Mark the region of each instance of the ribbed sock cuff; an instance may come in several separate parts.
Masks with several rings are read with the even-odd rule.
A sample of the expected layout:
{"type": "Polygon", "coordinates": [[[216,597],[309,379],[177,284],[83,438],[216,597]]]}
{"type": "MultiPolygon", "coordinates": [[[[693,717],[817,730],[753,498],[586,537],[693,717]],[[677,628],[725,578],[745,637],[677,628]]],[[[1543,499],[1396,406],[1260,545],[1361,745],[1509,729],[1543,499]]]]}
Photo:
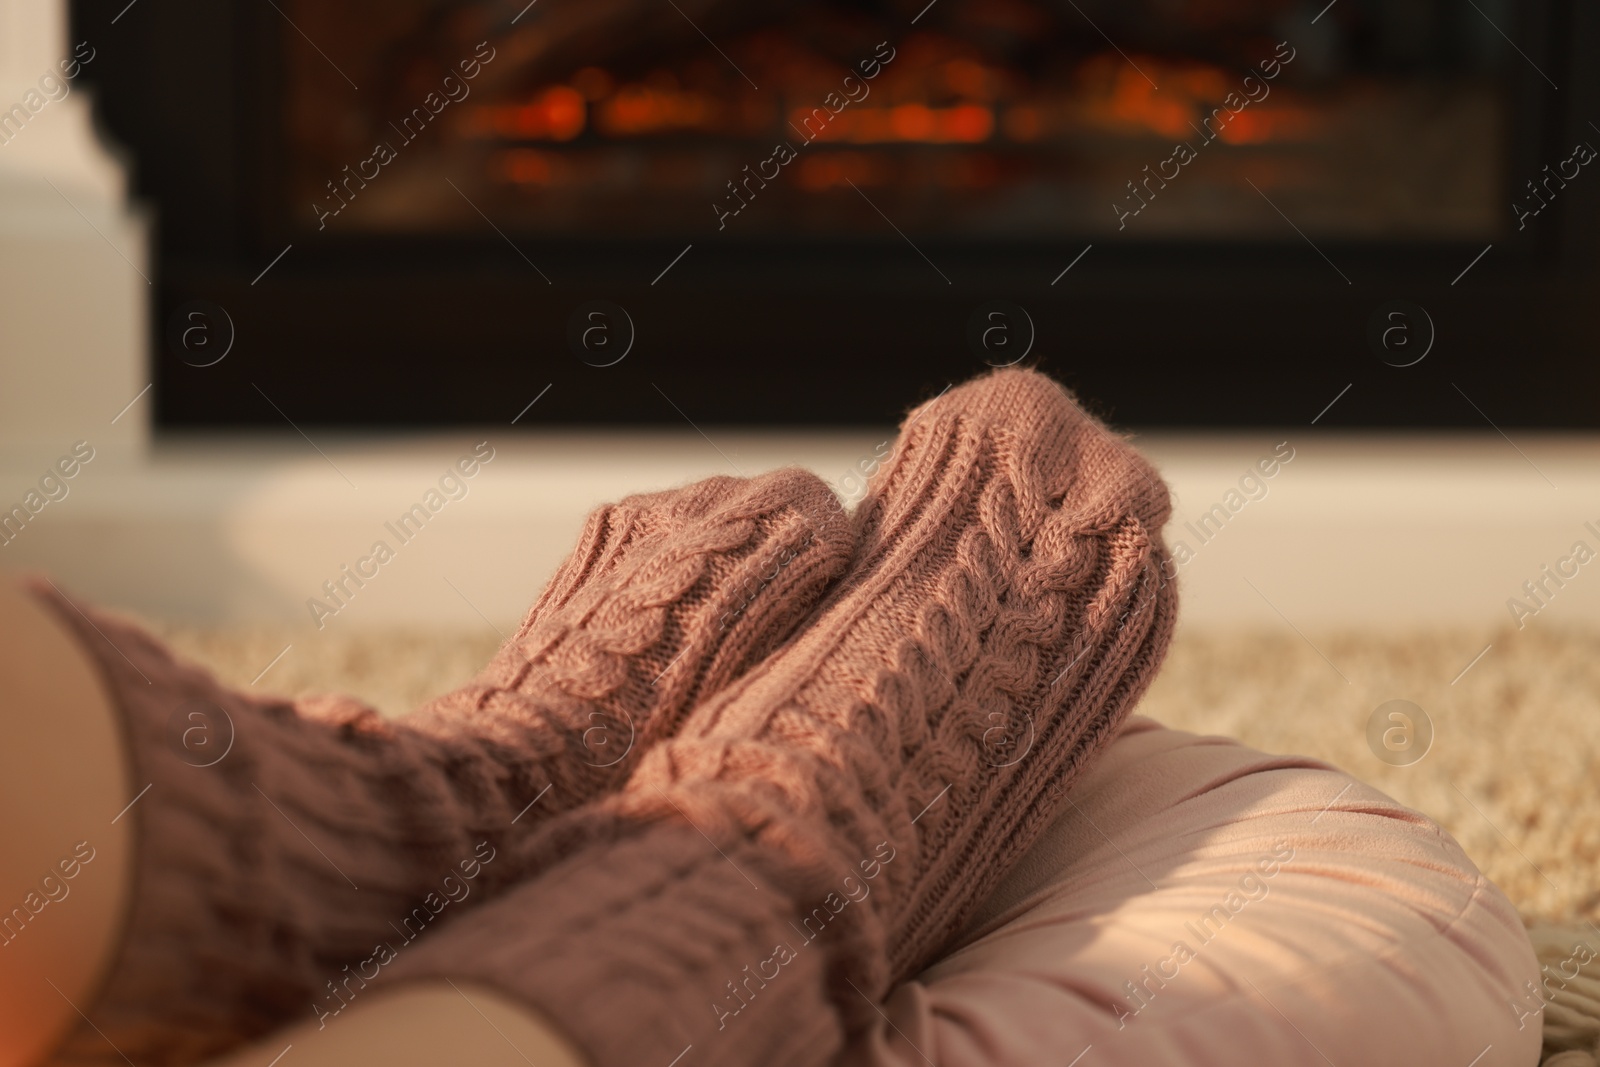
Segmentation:
{"type": "Polygon", "coordinates": [[[490,792],[491,774],[481,761],[385,722],[369,708],[339,698],[293,705],[247,697],[225,689],[205,672],[177,661],[160,642],[130,623],[76,605],[47,582],[30,587],[65,622],[99,667],[118,712],[134,795],[118,818],[135,829],[135,855],[129,907],[113,966],[65,1050],[74,1057],[122,1059],[107,1043],[142,1064],[195,1062],[303,1015],[327,981],[343,978],[342,965],[366,955],[374,938],[408,917],[430,892],[442,899],[455,887],[484,888],[494,843],[480,851],[478,795],[490,792]]]}
{"type": "Polygon", "coordinates": [[[656,825],[628,839],[598,844],[450,926],[393,962],[389,981],[450,978],[490,984],[538,1011],[586,1053],[594,1067],[691,1062],[698,1067],[812,1067],[829,1063],[844,1041],[844,1024],[828,990],[828,960],[822,947],[808,944],[795,923],[797,910],[784,893],[760,874],[761,857],[734,844],[717,851],[696,831],[681,826],[656,825]]]}

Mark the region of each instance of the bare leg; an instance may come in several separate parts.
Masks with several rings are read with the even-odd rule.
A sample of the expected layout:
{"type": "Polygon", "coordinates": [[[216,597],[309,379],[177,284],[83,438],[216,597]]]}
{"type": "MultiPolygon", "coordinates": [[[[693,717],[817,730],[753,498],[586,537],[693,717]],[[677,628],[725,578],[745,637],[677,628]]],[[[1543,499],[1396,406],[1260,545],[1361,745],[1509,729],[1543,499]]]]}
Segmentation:
{"type": "Polygon", "coordinates": [[[92,663],[54,617],[6,575],[0,575],[0,764],[0,807],[6,831],[0,853],[0,1067],[17,1067],[37,1061],[75,1021],[108,967],[127,905],[133,841],[132,819],[116,818],[132,798],[115,715],[92,663]]]}
{"type": "MultiPolygon", "coordinates": [[[[17,583],[32,604],[7,629],[35,629],[40,607],[53,618],[105,688],[117,734],[125,741],[132,795],[117,797],[135,840],[123,930],[110,967],[54,1055],[86,1059],[115,1049],[131,1062],[199,1063],[281,1028],[352,980],[383,938],[411,939],[449,904],[475,908],[525,875],[509,845],[558,811],[578,806],[628,772],[587,749],[599,720],[637,727],[640,752],[705,693],[725,685],[785,638],[850,560],[850,531],[827,487],[813,475],[790,469],[752,480],[716,479],[678,492],[661,522],[629,514],[650,508],[636,500],[602,513],[576,559],[481,678],[401,722],[389,722],[350,698],[273,699],[223,687],[198,666],[183,663],[135,624],[76,602],[41,579],[17,583]],[[649,551],[622,554],[636,540],[649,551]]],[[[457,978],[449,967],[429,977],[457,978]]]]}
{"type": "MultiPolygon", "coordinates": [[[[8,576],[0,576],[0,694],[0,807],[7,827],[0,870],[0,1067],[22,1067],[40,1063],[88,1004],[114,953],[127,906],[135,820],[118,817],[133,797],[115,715],[92,663],[50,613],[8,576]]],[[[550,1027],[500,994],[468,985],[422,983],[378,993],[320,1031],[314,1020],[218,1061],[214,1067],[267,1063],[291,1043],[302,1067],[343,1067],[363,1060],[418,1067],[451,1061],[510,1067],[532,1061],[544,1067],[584,1067],[584,1060],[550,1027]]]]}
{"type": "Polygon", "coordinates": [[[372,994],[370,1000],[360,1001],[320,1029],[314,1020],[288,1028],[205,1067],[264,1067],[292,1045],[295,1067],[346,1067],[358,1063],[380,1063],[393,1067],[433,1067],[441,1063],[469,1063],[479,1067],[587,1067],[587,1063],[556,1030],[498,992],[468,983],[419,983],[372,994]]]}

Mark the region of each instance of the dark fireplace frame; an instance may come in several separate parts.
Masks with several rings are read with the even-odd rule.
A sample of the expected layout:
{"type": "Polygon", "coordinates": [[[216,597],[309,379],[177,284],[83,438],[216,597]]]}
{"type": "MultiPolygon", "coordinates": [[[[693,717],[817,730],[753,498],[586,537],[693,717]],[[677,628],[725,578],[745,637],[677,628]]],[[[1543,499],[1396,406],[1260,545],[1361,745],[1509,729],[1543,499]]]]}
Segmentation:
{"type": "MultiPolygon", "coordinates": [[[[319,426],[360,430],[494,424],[759,425],[838,425],[891,422],[905,406],[983,368],[968,339],[974,311],[994,300],[1025,308],[1037,336],[1027,360],[1055,373],[1116,422],[1143,427],[1389,427],[1599,428],[1600,173],[1564,193],[1527,231],[1483,245],[1288,240],[1265,244],[1100,241],[1062,278],[1089,240],[992,243],[903,239],[890,229],[854,240],[731,240],[709,225],[671,240],[508,241],[485,225],[481,240],[400,240],[323,233],[312,241],[292,232],[272,193],[283,177],[281,15],[268,0],[74,0],[73,39],[94,42],[98,61],[84,71],[108,134],[131,153],[135,194],[155,208],[157,238],[151,344],[159,430],[319,426]],[[574,310],[597,298],[625,307],[636,335],[625,360],[603,368],[580,361],[568,341],[574,310]],[[1425,308],[1437,336],[1428,357],[1408,368],[1386,364],[1367,341],[1375,313],[1397,299],[1425,308]],[[224,308],[235,336],[225,360],[199,367],[172,344],[174,321],[201,304],[224,308]]],[[[1523,4],[1512,34],[1559,90],[1523,62],[1508,65],[1516,109],[1505,186],[1509,193],[1583,139],[1600,146],[1600,63],[1600,9],[1568,0],[1523,4]]]]}

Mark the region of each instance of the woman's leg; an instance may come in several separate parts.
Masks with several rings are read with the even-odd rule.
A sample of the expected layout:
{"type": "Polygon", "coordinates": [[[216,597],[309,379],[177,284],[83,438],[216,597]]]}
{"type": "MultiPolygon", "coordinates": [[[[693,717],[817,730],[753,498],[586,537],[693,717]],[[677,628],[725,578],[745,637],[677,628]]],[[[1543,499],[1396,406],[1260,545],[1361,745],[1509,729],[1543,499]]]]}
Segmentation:
{"type": "MultiPolygon", "coordinates": [[[[601,802],[554,820],[536,847],[507,849],[558,863],[411,948],[390,946],[363,963],[397,992],[409,980],[471,976],[540,1009],[596,1063],[676,1062],[693,1048],[700,1063],[818,1065],[875,1011],[871,999],[934,947],[1042,824],[1047,787],[1071,781],[1138,695],[1164,650],[1173,617],[1170,592],[1149,579],[1165,558],[1156,532],[1167,515],[1165,491],[1136,457],[1042,378],[1013,371],[952,392],[890,468],[881,505],[868,505],[872,541],[862,576],[807,635],[763,666],[758,681],[700,706],[679,737],[651,751],[617,803],[601,802]],[[1044,719],[1032,750],[995,761],[983,728],[1022,710],[1044,719]]],[[[350,1022],[384,991],[359,984],[318,1016],[319,1033],[350,1022]]]]}
{"type": "Polygon", "coordinates": [[[473,978],[541,1011],[596,1064],[810,1067],[828,1063],[850,1033],[880,1019],[875,1001],[941,946],[1060,806],[1051,787],[1068,787],[1112,734],[1160,660],[1172,628],[1172,589],[1151,579],[1166,557],[1155,532],[1167,514],[1164,490],[1126,445],[1111,438],[1045,378],[1013,370],[951,391],[914,419],[867,510],[858,568],[802,634],[728,690],[693,710],[677,736],[652,749],[620,792],[550,821],[526,846],[560,862],[381,965],[384,983],[473,978]],[[992,743],[996,732],[1031,715],[1039,736],[1022,752],[992,743]]]}
{"type": "Polygon", "coordinates": [[[0,1067],[15,1067],[34,1062],[78,1020],[77,1009],[87,1005],[110,963],[127,903],[133,841],[132,820],[123,813],[134,794],[118,737],[114,708],[90,659],[56,618],[12,580],[0,574],[0,687],[5,709],[0,719],[0,808],[5,820],[5,845],[0,858],[0,1067]]]}
{"type": "MultiPolygon", "coordinates": [[[[577,806],[632,764],[585,747],[599,720],[610,737],[619,719],[636,727],[638,751],[696,700],[726,683],[785,638],[849,560],[850,532],[829,489],[815,476],[789,469],[747,481],[720,478],[670,495],[682,521],[592,581],[561,582],[479,680],[404,721],[388,721],[351,699],[269,700],[226,689],[203,671],[180,662],[139,627],[79,604],[45,581],[11,594],[21,635],[37,631],[43,618],[66,650],[54,665],[21,639],[12,644],[17,672],[47,668],[35,687],[47,692],[58,670],[80,688],[101,680],[100,732],[127,745],[126,782],[79,761],[98,786],[114,780],[122,831],[137,838],[130,862],[126,841],[116,861],[133,868],[126,928],[107,978],[58,1052],[78,1059],[116,1050],[143,1064],[194,1062],[299,1018],[339,1009],[382,940],[406,944],[442,918],[446,923],[521,876],[508,846],[554,812],[577,806]]],[[[10,756],[20,763],[12,788],[39,772],[60,783],[39,750],[51,737],[31,715],[10,756]]],[[[26,873],[39,862],[32,852],[7,853],[26,873]]],[[[18,797],[7,813],[30,810],[18,797]]]]}
{"type": "MultiPolygon", "coordinates": [[[[203,1067],[265,1067],[291,1048],[283,1067],[347,1067],[361,1063],[377,1063],[392,1067],[434,1067],[448,1062],[480,1067],[588,1067],[587,1061],[550,1025],[523,1006],[493,990],[464,982],[418,983],[371,995],[371,999],[352,1005],[348,1014],[323,1028],[311,1021],[276,1032],[266,1039],[208,1063],[203,1067]]],[[[48,1067],[76,1067],[69,1061],[57,1060],[48,1067]]]]}

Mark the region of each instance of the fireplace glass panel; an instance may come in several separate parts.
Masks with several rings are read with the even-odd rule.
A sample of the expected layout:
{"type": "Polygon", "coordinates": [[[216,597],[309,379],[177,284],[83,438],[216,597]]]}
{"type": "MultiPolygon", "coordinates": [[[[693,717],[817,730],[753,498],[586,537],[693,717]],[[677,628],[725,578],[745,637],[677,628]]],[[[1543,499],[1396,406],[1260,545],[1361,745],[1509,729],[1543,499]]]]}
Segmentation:
{"type": "Polygon", "coordinates": [[[1279,0],[940,0],[924,9],[868,3],[750,4],[601,0],[497,3],[286,0],[282,42],[288,86],[286,211],[294,226],[366,236],[479,234],[486,218],[504,232],[545,237],[662,237],[722,228],[748,238],[841,237],[881,228],[880,213],[907,234],[956,239],[1050,241],[1117,234],[1130,240],[1298,240],[1279,212],[1307,235],[1406,242],[1492,239],[1506,230],[1507,97],[1499,26],[1515,19],[1505,1],[1345,0],[1307,5],[1279,0]]]}

